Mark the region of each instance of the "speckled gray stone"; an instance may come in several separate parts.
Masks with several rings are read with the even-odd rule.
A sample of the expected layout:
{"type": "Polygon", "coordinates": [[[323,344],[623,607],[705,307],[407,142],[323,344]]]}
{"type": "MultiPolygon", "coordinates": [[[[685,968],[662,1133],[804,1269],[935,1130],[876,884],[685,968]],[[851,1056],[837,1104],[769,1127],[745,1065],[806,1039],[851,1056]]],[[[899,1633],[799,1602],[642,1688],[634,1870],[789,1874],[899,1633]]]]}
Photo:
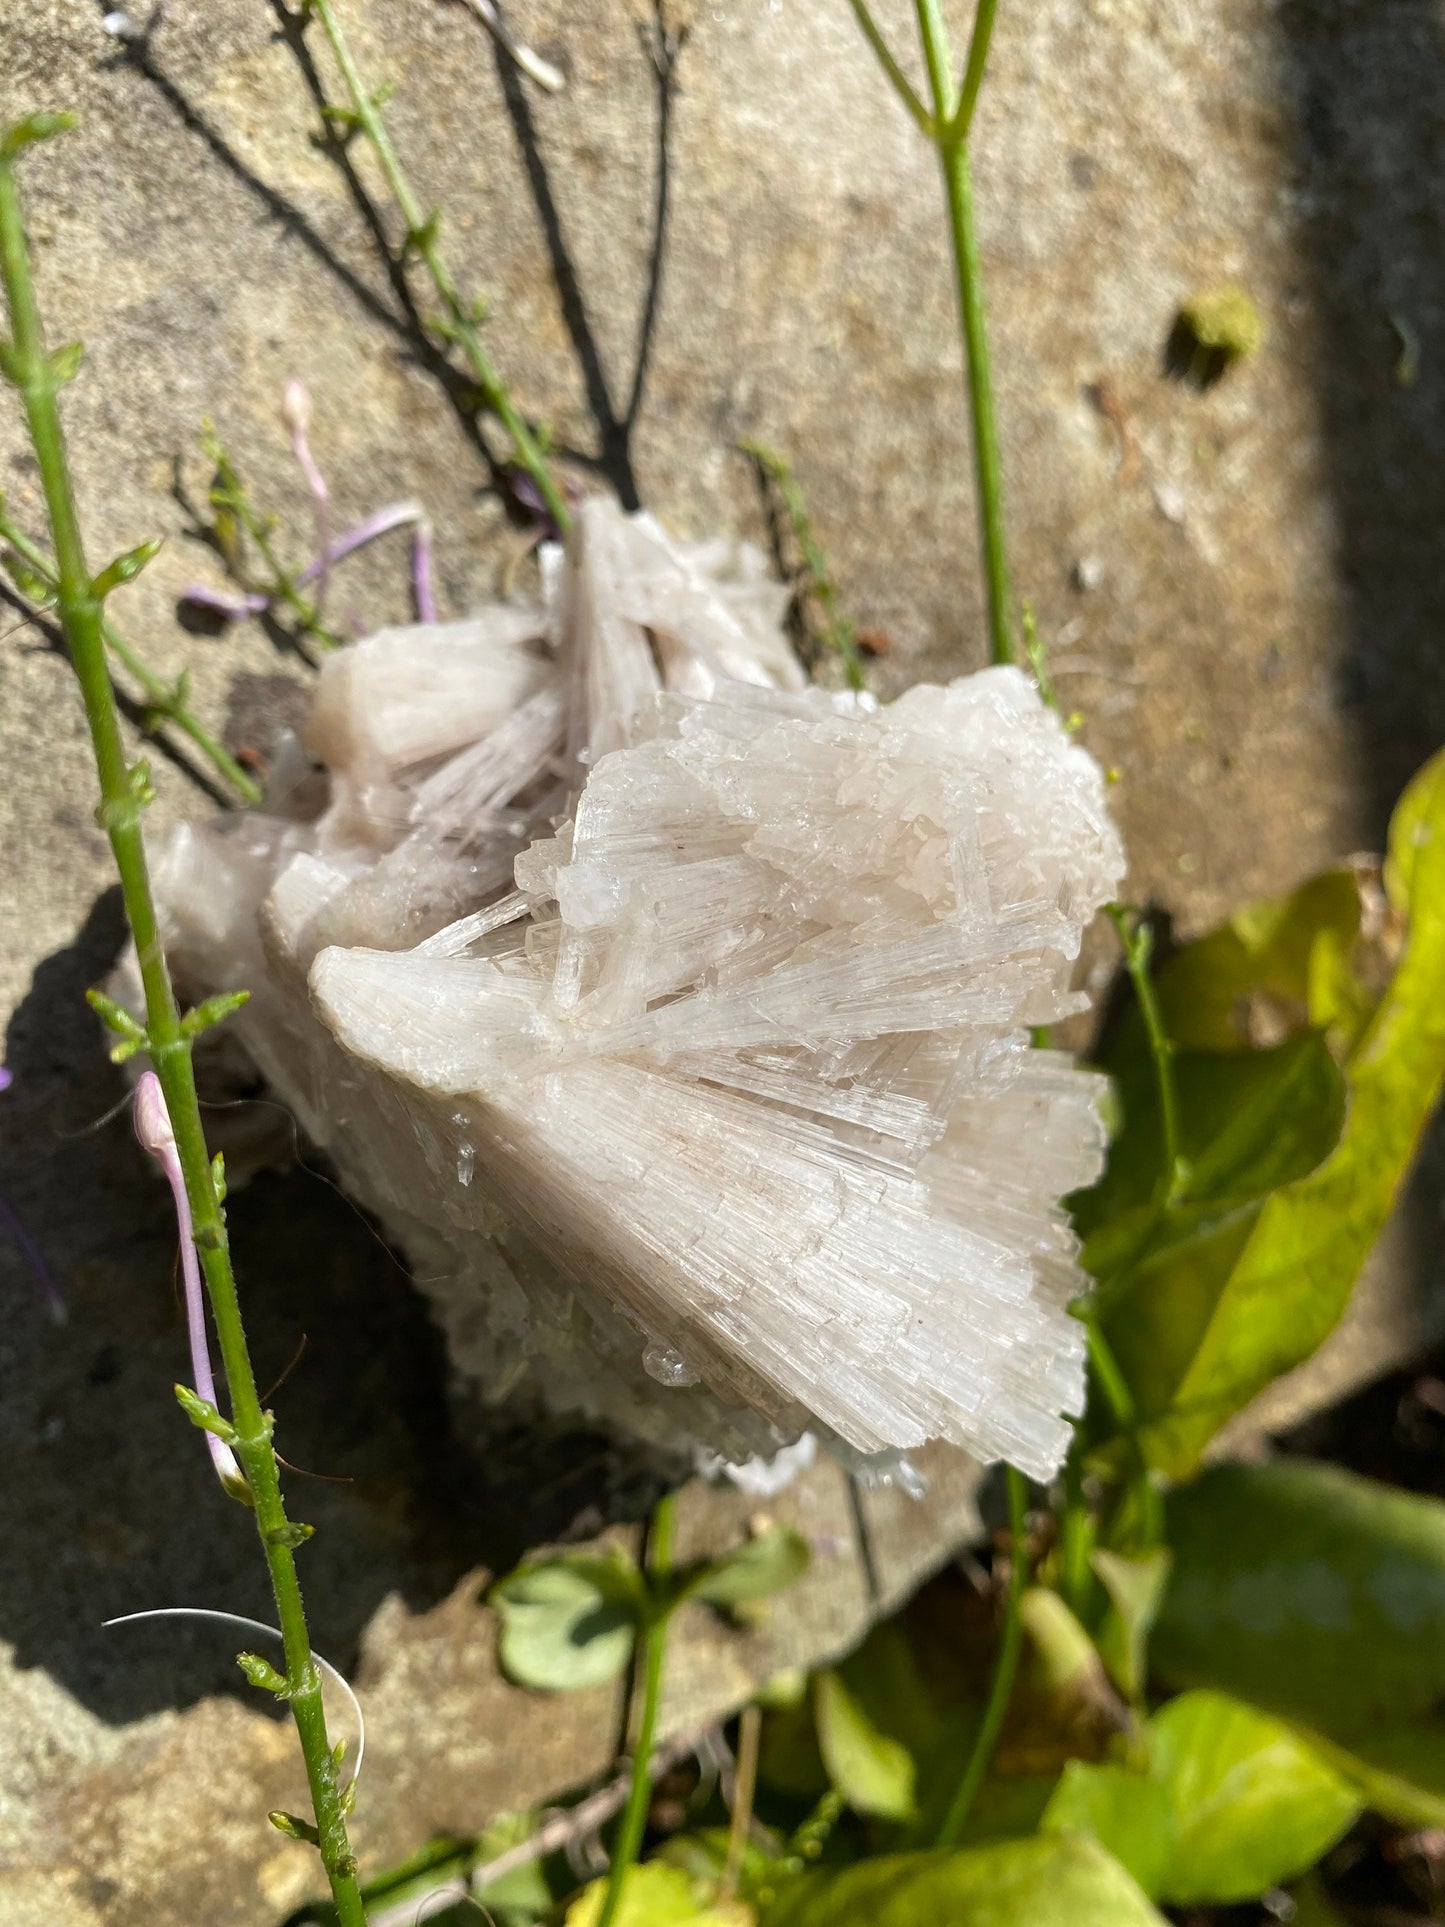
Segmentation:
{"type": "MultiPolygon", "coordinates": [[[[1135,897],[1152,897],[1186,931],[1379,837],[1399,783],[1445,735],[1445,377],[1445,123],[1440,0],[1358,10],[1342,0],[1048,0],[1003,14],[979,119],[977,169],[1016,573],[1100,760],[1115,765],[1135,897]],[[1160,357],[1179,300],[1228,279],[1249,288],[1270,330],[1262,353],[1202,395],[1163,378],[1160,357]]],[[[656,224],[659,93],[643,0],[586,10],[518,0],[515,23],[570,74],[560,99],[506,89],[474,17],[444,0],[343,5],[369,74],[396,78],[395,135],[427,198],[445,203],[447,248],[494,304],[487,334],[523,405],[684,534],[764,529],[741,434],[790,450],[849,607],[889,641],[880,690],[979,663],[983,652],[957,351],[932,160],[870,66],[843,0],[723,0],[695,7],[669,108],[669,235],[640,410],[626,428],[656,224]]],[[[222,1507],[167,1390],[183,1361],[163,1199],[132,1145],[80,991],[103,974],[120,939],[78,705],[64,664],[13,618],[0,655],[0,989],[15,1087],[0,1099],[0,1186],[43,1246],[72,1306],[58,1331],[7,1244],[0,1354],[0,1638],[13,1655],[0,1683],[0,1916],[17,1927],[162,1927],[202,1919],[268,1927],[311,1889],[313,1862],[260,1824],[265,1806],[298,1801],[291,1736],[240,1694],[224,1639],[97,1631],[105,1613],[180,1602],[266,1610],[249,1522],[222,1507]]],[[[191,668],[198,706],[235,739],[264,745],[299,670],[257,629],[196,638],[174,621],[178,589],[216,574],[170,490],[204,493],[197,430],[208,415],[301,552],[306,509],[276,415],[281,381],[298,375],[317,398],[313,438],[344,518],[417,494],[438,522],[441,597],[455,611],[491,588],[513,544],[472,443],[423,365],[347,182],[310,138],[316,114],[268,0],[171,0],[140,65],[103,34],[90,0],[12,0],[0,114],[74,105],[83,127],[25,167],[53,338],[85,337],[89,361],[66,406],[93,556],[163,532],[169,547],[114,611],[162,669],[191,668]]],[[[641,1503],[583,1441],[493,1441],[482,1464],[451,1423],[437,1343],[394,1263],[319,1179],[262,1177],[231,1213],[262,1377],[281,1374],[303,1329],[310,1345],[276,1400],[287,1456],[357,1483],[298,1487],[319,1532],[303,1559],[321,1649],[361,1671],[375,1749],[357,1831],[367,1865],[601,1768],[611,1747],[611,1705],[533,1700],[499,1683],[478,1581],[544,1533],[593,1530],[641,1503]]],[[[848,1492],[826,1471],[788,1500],[823,1549],[807,1595],[744,1642],[699,1624],[677,1660],[673,1719],[683,1724],[736,1702],[760,1673],[846,1645],[870,1612],[848,1492]]],[[[1341,1338],[1270,1410],[1278,1423],[1396,1359],[1439,1320],[1433,1201],[1387,1239],[1341,1338]]],[[[906,1585],[971,1531],[970,1476],[950,1467],[930,1507],[880,1495],[873,1559],[885,1591],[906,1585]]],[[[405,610],[405,558],[393,541],[346,566],[333,605],[378,623],[405,610]]],[[[0,482],[18,518],[38,527],[34,471],[0,399],[0,482]]],[[[197,806],[194,788],[158,758],[158,824],[197,806]]],[[[746,1508],[718,1501],[689,1515],[684,1533],[736,1532],[746,1508]]]]}

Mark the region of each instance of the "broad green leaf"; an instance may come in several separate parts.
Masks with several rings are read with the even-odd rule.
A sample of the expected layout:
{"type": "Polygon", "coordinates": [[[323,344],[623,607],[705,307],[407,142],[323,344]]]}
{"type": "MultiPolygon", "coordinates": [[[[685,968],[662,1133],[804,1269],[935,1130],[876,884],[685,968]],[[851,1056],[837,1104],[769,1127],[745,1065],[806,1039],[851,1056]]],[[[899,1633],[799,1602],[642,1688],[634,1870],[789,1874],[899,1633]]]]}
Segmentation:
{"type": "MultiPolygon", "coordinates": [[[[1312,1171],[1337,1143],[1344,1115],[1344,1083],[1322,1035],[1307,1030],[1270,1049],[1247,1052],[1180,1052],[1173,1061],[1179,1100],[1181,1152],[1190,1166],[1183,1201],[1189,1204],[1248,1202],[1312,1171]]],[[[1152,1062],[1131,1051],[1126,1069],[1113,1067],[1124,1123],[1110,1147],[1108,1167],[1098,1186],[1073,1200],[1076,1223],[1087,1238],[1129,1211],[1149,1204],[1158,1178],[1161,1143],[1157,1081],[1152,1062]]]]}
{"type": "Polygon", "coordinates": [[[1173,1817],[1174,1847],[1159,1897],[1176,1905],[1224,1903],[1250,1898],[1307,1870],[1357,1819],[1362,1804],[1354,1789],[1286,1726],[1222,1694],[1202,1691],[1186,1693],[1168,1704],[1151,1720],[1152,1775],[1167,1791],[1173,1817]]]}
{"type": "Polygon", "coordinates": [[[1045,1832],[1075,1831],[1096,1838],[1126,1866],[1150,1896],[1176,1905],[1221,1904],[1251,1898],[1310,1867],[1356,1819],[1362,1805],[1356,1790],[1285,1724],[1216,1692],[1186,1692],[1163,1708],[1146,1728],[1147,1765],[1139,1770],[1070,1762],[1044,1816],[1045,1832]]]}
{"type": "Polygon", "coordinates": [[[1140,1558],[1127,1558],[1102,1548],[1092,1555],[1091,1563],[1109,1597],[1110,1607],[1099,1632],[1099,1651],[1110,1676],[1130,1700],[1142,1693],[1147,1669],[1147,1643],[1165,1593],[1172,1556],[1162,1549],[1140,1558]]]}
{"type": "Polygon", "coordinates": [[[646,1606],[645,1587],[634,1563],[622,1553],[600,1556],[578,1555],[523,1565],[492,1587],[490,1602],[501,1617],[500,1658],[507,1675],[520,1684],[549,1691],[565,1691],[598,1684],[615,1676],[626,1665],[646,1606]]]}
{"type": "Polygon", "coordinates": [[[1252,903],[1238,910],[1222,928],[1180,950],[1159,973],[1157,990],[1167,1030],[1180,1048],[1224,1051],[1249,1049],[1249,1008],[1267,1001],[1275,1020],[1331,1033],[1331,1042],[1351,1043],[1369,1002],[1350,965],[1360,933],[1360,893],[1354,873],[1343,868],[1312,878],[1286,897],[1252,903]]]}
{"type": "MultiPolygon", "coordinates": [[[[681,1869],[655,1860],[629,1868],[615,1920],[616,1927],[752,1927],[753,1910],[737,1900],[714,1907],[706,1905],[699,1885],[681,1869]]],[[[591,1883],[566,1910],[565,1927],[596,1927],[605,1901],[607,1882],[605,1877],[591,1883]]]]}
{"type": "Polygon", "coordinates": [[[1070,1835],[1007,1842],[955,1853],[935,1852],[877,1857],[835,1873],[809,1873],[792,1882],[760,1916],[760,1927],[1163,1927],[1162,1918],[1124,1868],[1094,1841],[1070,1835]]]}
{"type": "Polygon", "coordinates": [[[856,1811],[885,1819],[905,1822],[915,1817],[917,1766],[913,1755],[905,1745],[876,1725],[837,1672],[825,1671],[814,1681],[814,1709],[818,1744],[832,1784],[856,1811]]]}
{"type": "Polygon", "coordinates": [[[1074,1759],[1066,1765],[1039,1825],[1044,1834],[1073,1834],[1096,1840],[1124,1866],[1146,1894],[1156,1898],[1164,1887],[1174,1850],[1173,1810],[1167,1790],[1157,1780],[1117,1765],[1093,1765],[1074,1759]]]}
{"type": "Polygon", "coordinates": [[[1187,1477],[1217,1429],[1271,1380],[1307,1359],[1338,1322],[1361,1264],[1389,1215],[1445,1076],[1445,790],[1444,752],[1427,765],[1404,795],[1392,823],[1386,879],[1395,908],[1409,919],[1398,967],[1347,1064],[1348,1111],[1337,1146],[1316,1170],[1274,1192],[1260,1209],[1225,1271],[1219,1270],[1238,1234],[1217,1228],[1197,1250],[1198,1240],[1174,1248],[1110,1315],[1108,1330],[1133,1356],[1120,1359],[1139,1392],[1150,1461],[1173,1478],[1187,1477]],[[1141,1311],[1161,1354],[1153,1360],[1132,1317],[1141,1311]]]}
{"type": "Polygon", "coordinates": [[[1285,1718],[1363,1762],[1365,1798],[1391,1812],[1412,1811],[1422,1819],[1445,1814],[1445,1506],[1306,1459],[1280,1458],[1259,1466],[1220,1466],[1170,1496],[1166,1532],[1176,1560],[1151,1647],[1155,1665],[1179,1684],[1215,1686],[1285,1718]]]}
{"type": "Polygon", "coordinates": [[[730,1608],[769,1596],[783,1589],[799,1577],[809,1564],[810,1552],[806,1539],[789,1527],[775,1526],[740,1545],[736,1550],[686,1576],[680,1589],[682,1597],[698,1599],[719,1608],[730,1608]]]}

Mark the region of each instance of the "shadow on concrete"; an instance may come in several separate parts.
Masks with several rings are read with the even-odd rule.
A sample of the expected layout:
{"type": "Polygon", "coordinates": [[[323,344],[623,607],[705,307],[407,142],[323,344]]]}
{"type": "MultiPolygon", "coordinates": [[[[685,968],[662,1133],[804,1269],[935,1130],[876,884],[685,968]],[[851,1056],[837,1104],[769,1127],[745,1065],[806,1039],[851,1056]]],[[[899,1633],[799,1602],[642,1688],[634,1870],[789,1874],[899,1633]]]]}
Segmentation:
{"type": "MultiPolygon", "coordinates": [[[[169,1626],[101,1631],[104,1618],[157,1606],[198,1605],[274,1620],[251,1516],[218,1492],[201,1440],[176,1409],[170,1387],[190,1373],[174,1279],[175,1231],[164,1187],[133,1141],[122,1076],[108,1064],[83,991],[104,978],[123,940],[119,893],[102,896],[76,941],[42,963],[7,1032],[6,1060],[15,1082],[0,1098],[0,1187],[64,1293],[70,1319],[58,1326],[16,1242],[0,1228],[0,1443],[6,1475],[0,1483],[0,1638],[15,1642],[21,1667],[40,1667],[106,1720],[120,1722],[222,1690],[250,1695],[232,1661],[239,1640],[222,1629],[169,1626]]],[[[274,1393],[279,1448],[293,1464],[349,1484],[287,1477],[293,1513],[317,1528],[298,1558],[318,1649],[344,1668],[354,1665],[359,1635],[388,1592],[424,1609],[479,1565],[501,1571],[537,1540],[599,1527],[605,1512],[639,1513],[650,1494],[629,1494],[609,1451],[594,1438],[494,1425],[485,1439],[457,1437],[441,1339],[395,1258],[370,1225],[323,1178],[303,1170],[258,1177],[240,1193],[232,1218],[236,1262],[260,1386],[284,1379],[274,1393]]]]}
{"type": "MultiPolygon", "coordinates": [[[[1357,6],[1350,0],[1283,0],[1277,13],[1282,81],[1294,134],[1293,176],[1301,253],[1308,275],[1318,399],[1336,520],[1337,568],[1344,622],[1336,699],[1358,729],[1370,845],[1381,849],[1390,813],[1409,777],[1445,742],[1445,19],[1431,0],[1392,0],[1384,6],[1357,6]]],[[[1420,1312],[1422,1339],[1437,1339],[1445,1325],[1445,1294],[1439,1261],[1441,1184],[1445,1174],[1445,1122],[1436,1118],[1404,1207],[1411,1294],[1420,1312]]]]}
{"type": "Polygon", "coordinates": [[[613,396],[551,181],[527,87],[515,64],[500,47],[494,46],[497,73],[548,252],[563,317],[599,437],[599,448],[591,463],[613,487],[623,508],[631,512],[641,506],[632,455],[632,439],[644,400],[660,306],[671,197],[673,116],[679,63],[686,39],[686,28],[671,26],[656,3],[650,27],[638,29],[642,50],[653,72],[656,95],[653,208],[644,287],[633,351],[633,370],[624,404],[619,407],[613,396]]]}
{"type": "Polygon", "coordinates": [[[1358,716],[1377,844],[1403,783],[1445,739],[1445,24],[1432,0],[1392,0],[1389,6],[1356,6],[1349,0],[1284,0],[1278,11],[1283,79],[1295,131],[1294,181],[1319,354],[1319,398],[1337,518],[1338,562],[1347,626],[1339,699],[1358,716]]]}

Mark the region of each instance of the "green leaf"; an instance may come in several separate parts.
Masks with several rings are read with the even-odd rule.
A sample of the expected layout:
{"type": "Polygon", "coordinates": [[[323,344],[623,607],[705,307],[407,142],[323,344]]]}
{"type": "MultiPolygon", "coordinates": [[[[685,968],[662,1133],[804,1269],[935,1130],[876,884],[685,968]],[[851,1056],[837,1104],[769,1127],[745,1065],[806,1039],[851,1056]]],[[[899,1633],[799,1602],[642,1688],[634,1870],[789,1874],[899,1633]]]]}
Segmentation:
{"type": "Polygon", "coordinates": [[[1306,1459],[1282,1458],[1262,1465],[1217,1467],[1169,1498],[1166,1528],[1176,1563],[1153,1639],[1153,1661],[1165,1676],[1181,1684],[1214,1685],[1281,1716],[1341,1750],[1336,1765],[1358,1759],[1364,1796],[1378,1809],[1445,1824],[1445,1506],[1306,1459]]]}
{"type": "Polygon", "coordinates": [[[1173,1815],[1174,1850],[1159,1897],[1176,1905],[1224,1903],[1250,1898],[1307,1870],[1357,1819],[1362,1804],[1355,1790],[1287,1727],[1230,1698],[1214,1692],[1190,1692],[1167,1704],[1151,1721],[1152,1774],[1167,1791],[1173,1815]]]}
{"type": "MultiPolygon", "coordinates": [[[[1181,1129],[1181,1151],[1191,1170],[1182,1196],[1187,1203],[1223,1205],[1260,1199],[1279,1185],[1309,1174],[1337,1144],[1344,1115],[1344,1082],[1322,1036],[1308,1030],[1271,1049],[1245,1053],[1179,1052],[1174,1060],[1181,1129]]],[[[1124,1125],[1111,1146],[1107,1171],[1097,1187],[1074,1200],[1076,1223],[1086,1236],[1132,1209],[1150,1204],[1158,1175],[1160,1119],[1157,1083],[1152,1066],[1141,1062],[1115,1074],[1124,1125]]]]}
{"type": "Polygon", "coordinates": [[[1020,1602],[1020,1618],[1034,1650],[1036,1669],[1041,1684],[1047,1693],[1089,1696],[1104,1686],[1100,1657],[1091,1637],[1058,1592],[1046,1586],[1033,1586],[1025,1591],[1020,1602]]]}
{"type": "Polygon", "coordinates": [[[646,1591],[636,1565],[626,1554],[616,1551],[603,1556],[577,1555],[523,1565],[492,1587],[490,1601],[502,1620],[499,1653],[504,1670],[516,1683],[548,1691],[566,1691],[595,1685],[614,1677],[626,1664],[647,1609],[646,1591]]]}
{"type": "Polygon", "coordinates": [[[761,1915],[761,1927],[1163,1927],[1162,1919],[1127,1871],[1094,1841],[1063,1835],[1008,1842],[956,1853],[934,1852],[876,1857],[836,1873],[807,1873],[791,1883],[761,1915]]]}
{"type": "Polygon", "coordinates": [[[1174,1851],[1174,1816],[1168,1790],[1155,1779],[1116,1765],[1091,1765],[1076,1759],[1067,1763],[1039,1825],[1045,1834],[1075,1834],[1098,1841],[1126,1868],[1146,1894],[1157,1898],[1165,1885],[1174,1851]]]}
{"type": "Polygon", "coordinates": [[[1362,1805],[1356,1790],[1286,1725],[1220,1693],[1188,1692],[1164,1707],[1146,1728],[1147,1771],[1070,1762],[1043,1818],[1044,1832],[1074,1831],[1095,1838],[1126,1866],[1150,1896],[1176,1905],[1223,1904],[1251,1898],[1310,1867],[1356,1819],[1362,1805]]]}
{"type": "MultiPolygon", "coordinates": [[[[752,1910],[736,1902],[713,1908],[700,1902],[698,1885],[680,1868],[656,1861],[629,1868],[615,1919],[616,1927],[746,1927],[752,1920],[752,1910]]],[[[606,1877],[592,1882],[567,1909],[564,1927],[596,1927],[606,1897],[606,1877]]]]}
{"type": "Polygon", "coordinates": [[[814,1709],[819,1748],[832,1783],[855,1811],[903,1823],[915,1817],[917,1768],[912,1752],[898,1739],[879,1729],[837,1672],[825,1670],[814,1681],[814,1709]]]}
{"type": "Polygon", "coordinates": [[[708,1563],[683,1578],[679,1597],[697,1599],[714,1606],[727,1609],[768,1596],[783,1589],[799,1577],[809,1564],[810,1550],[806,1540],[792,1528],[775,1526],[755,1536],[724,1557],[708,1563]]]}
{"type": "Polygon", "coordinates": [[[1361,928],[1360,888],[1353,870],[1339,869],[1308,880],[1288,896],[1243,906],[1218,930],[1180,950],[1159,973],[1157,990],[1168,1033],[1183,1050],[1246,1051],[1251,1043],[1249,1015],[1268,1013],[1275,1025],[1309,1026],[1328,1033],[1332,1042],[1348,1048],[1371,1004],[1351,965],[1361,928]]]}
{"type": "Polygon", "coordinates": [[[1162,1549],[1141,1558],[1127,1558],[1105,1549],[1094,1552],[1091,1563],[1110,1599],[1110,1609],[1099,1631],[1099,1650],[1111,1678],[1131,1701],[1142,1692],[1146,1677],[1148,1639],[1163,1599],[1171,1564],[1171,1553],[1162,1549]]]}
{"type": "Polygon", "coordinates": [[[1107,1299],[1103,1323],[1147,1421],[1142,1440],[1150,1461],[1174,1479],[1188,1477],[1213,1433],[1270,1381],[1307,1359],[1336,1325],[1365,1256],[1388,1217],[1445,1077],[1445,1002],[1438,990],[1445,973],[1445,759],[1442,752],[1411,783],[1392,822],[1386,879],[1393,905],[1408,918],[1408,934],[1397,969],[1346,1066],[1348,1109],[1336,1147],[1315,1170],[1275,1190],[1261,1205],[1211,1217],[1206,1208],[1188,1234],[1133,1268],[1126,1293],[1107,1299]]]}

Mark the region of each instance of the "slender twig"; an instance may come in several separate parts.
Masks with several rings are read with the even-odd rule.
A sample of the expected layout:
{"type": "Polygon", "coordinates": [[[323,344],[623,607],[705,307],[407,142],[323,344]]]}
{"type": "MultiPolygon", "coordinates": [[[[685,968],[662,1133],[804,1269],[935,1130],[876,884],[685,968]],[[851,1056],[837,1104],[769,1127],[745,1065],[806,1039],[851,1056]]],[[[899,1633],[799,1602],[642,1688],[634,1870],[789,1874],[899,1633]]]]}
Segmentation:
{"type": "Polygon", "coordinates": [[[320,20],[351,101],[349,109],[331,110],[331,117],[360,130],[370,141],[389,190],[405,222],[407,243],[428,273],[444,310],[443,322],[432,330],[456,341],[465,356],[485,407],[499,419],[511,440],[514,459],[536,482],[559,529],[568,529],[572,519],[566,500],[532,431],[518,411],[480,336],[478,311],[463,300],[438,247],[438,214],[426,216],[393,146],[375,94],[365,87],[337,19],[331,0],[308,0],[309,10],[320,20]]]}
{"type": "Polygon", "coordinates": [[[1010,1702],[1020,1656],[1023,1632],[1020,1605],[1029,1577],[1027,1537],[1027,1486],[1024,1477],[1012,1467],[1006,1467],[1011,1539],[1010,1570],[1001,1642],[989,1695],[971,1753],[939,1832],[937,1843],[940,1848],[956,1847],[969,1812],[993,1756],[1010,1702]]]}
{"type": "Polygon", "coordinates": [[[597,1927],[614,1927],[628,1875],[639,1854],[652,1794],[654,1774],[652,1751],[659,1704],[670,1613],[661,1600],[672,1565],[675,1510],[675,1494],[665,1494],[654,1510],[648,1537],[647,1565],[655,1599],[639,1641],[641,1700],[633,1758],[631,1783],[614,1847],[604,1900],[597,1927]]]}
{"type": "MultiPolygon", "coordinates": [[[[102,633],[106,647],[144,692],[148,708],[182,732],[249,804],[259,802],[262,793],[259,785],[200,722],[184,701],[184,680],[172,685],[155,672],[107,619],[102,619],[102,633]]],[[[0,537],[28,566],[52,595],[57,587],[54,561],[0,512],[0,537]]]]}
{"type": "Polygon", "coordinates": [[[718,1889],[718,1900],[731,1900],[736,1892],[743,1865],[744,1854],[751,1825],[759,1761],[762,1713],[759,1706],[751,1704],[743,1708],[740,1716],[738,1746],[725,1862],[718,1889]]]}
{"type": "Polygon", "coordinates": [[[26,145],[71,125],[69,116],[36,116],[0,136],[0,269],[13,332],[0,365],[21,398],[49,518],[56,569],[58,613],[84,701],[101,793],[99,820],[112,845],[145,993],[145,1047],[164,1091],[232,1404],[227,1436],[247,1482],[273,1588],[286,1657],[285,1689],[300,1738],[315,1815],[315,1833],[342,1927],[364,1927],[364,1917],[322,1702],[320,1673],[312,1654],[292,1549],[309,1531],[287,1518],[272,1441],[272,1419],[260,1406],[230,1260],[226,1224],[199,1113],[190,1046],[163,954],[141,827],[141,811],[150,793],[145,765],[128,766],[105,652],[103,596],[141,563],[135,557],[93,579],[87,564],[68,466],[58,404],[59,386],[78,366],[78,353],[47,353],[25,235],[14,161],[26,145]]]}

